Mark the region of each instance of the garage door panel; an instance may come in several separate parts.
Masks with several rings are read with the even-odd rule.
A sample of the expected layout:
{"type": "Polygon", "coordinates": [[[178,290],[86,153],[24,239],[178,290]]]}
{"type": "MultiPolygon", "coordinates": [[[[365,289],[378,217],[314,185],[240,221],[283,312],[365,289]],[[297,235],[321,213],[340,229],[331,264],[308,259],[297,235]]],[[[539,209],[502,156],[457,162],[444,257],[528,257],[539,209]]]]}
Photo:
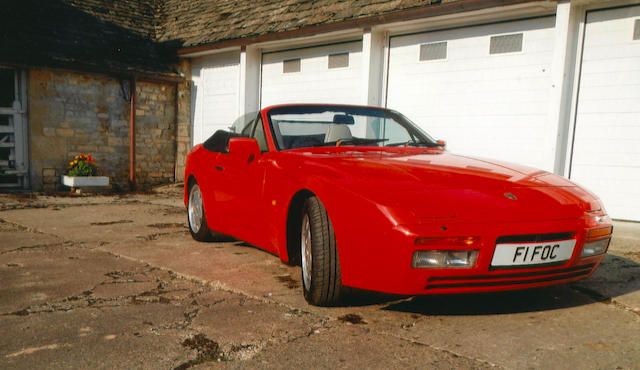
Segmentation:
{"type": "Polygon", "coordinates": [[[193,83],[192,96],[196,99],[193,103],[194,108],[192,117],[193,133],[193,145],[203,142],[217,130],[222,129],[227,129],[237,117],[238,111],[239,67],[239,53],[233,52],[203,57],[194,59],[192,65],[192,75],[193,83]]]}
{"type": "Polygon", "coordinates": [[[601,140],[619,140],[623,142],[626,140],[632,142],[636,141],[639,136],[640,138],[640,125],[628,123],[616,125],[608,124],[608,121],[602,121],[602,120],[596,124],[586,127],[586,126],[578,132],[576,132],[576,139],[583,141],[588,144],[592,141],[597,142],[601,140]]]}
{"type": "Polygon", "coordinates": [[[633,88],[633,86],[640,84],[640,70],[630,70],[629,73],[623,74],[614,73],[617,71],[611,71],[599,73],[593,73],[581,80],[580,87],[581,85],[581,94],[588,94],[592,92],[586,88],[593,87],[599,87],[608,86],[627,91],[633,88]]]}
{"type": "Polygon", "coordinates": [[[396,76],[401,80],[416,81],[412,78],[418,77],[426,79],[431,79],[435,82],[472,83],[483,83],[488,86],[492,85],[497,88],[502,88],[503,84],[510,86],[514,89],[530,82],[534,84],[538,83],[542,85],[546,82],[548,88],[548,74],[537,67],[527,66],[512,66],[498,67],[498,62],[488,69],[481,66],[473,67],[468,64],[464,65],[461,62],[459,69],[453,61],[447,65],[443,63],[435,63],[419,68],[412,68],[408,65],[401,68],[405,69],[404,76],[396,76]],[[488,81],[486,73],[494,74],[495,76],[488,81]],[[500,75],[495,75],[495,68],[501,69],[500,75]],[[497,80],[502,83],[496,84],[497,80]]]}
{"type": "Polygon", "coordinates": [[[590,59],[585,59],[585,62],[590,64],[590,67],[598,71],[599,74],[606,73],[624,71],[639,71],[640,67],[637,62],[638,57],[640,57],[640,53],[636,55],[622,56],[618,56],[613,58],[609,58],[601,57],[590,59]]]}
{"type": "Polygon", "coordinates": [[[263,54],[261,101],[263,107],[276,104],[295,103],[329,103],[356,104],[360,103],[362,48],[362,42],[352,42],[326,46],[263,54]],[[339,68],[328,68],[328,55],[348,53],[348,66],[339,68]],[[283,73],[283,61],[300,58],[300,72],[283,73]]]}
{"type": "MultiPolygon", "coordinates": [[[[578,114],[599,113],[599,114],[623,112],[640,112],[640,104],[637,99],[633,99],[618,97],[614,94],[610,95],[605,95],[603,94],[601,99],[591,98],[593,99],[585,99],[582,103],[584,104],[578,109],[578,114]]],[[[635,95],[638,93],[634,91],[635,92],[625,92],[619,95],[635,95]]]]}
{"type": "Polygon", "coordinates": [[[554,17],[529,20],[396,37],[391,38],[387,104],[391,108],[400,110],[434,136],[447,140],[449,148],[455,152],[518,162],[548,169],[554,165],[544,161],[547,142],[544,131],[548,113],[551,79],[549,70],[553,53],[554,17]],[[502,54],[489,54],[491,37],[512,33],[523,33],[522,51],[502,54]],[[442,60],[419,61],[420,44],[447,41],[447,58],[442,60]]]}
{"type": "Polygon", "coordinates": [[[576,137],[581,137],[584,129],[589,129],[592,127],[596,127],[604,130],[610,127],[633,127],[637,126],[637,122],[633,120],[633,117],[637,115],[637,112],[630,111],[628,112],[617,112],[613,113],[605,112],[603,113],[599,112],[595,112],[587,114],[583,114],[580,116],[581,130],[575,132],[576,137]]]}
{"type": "Polygon", "coordinates": [[[611,216],[619,219],[640,220],[640,192],[637,187],[640,182],[640,42],[632,40],[634,21],[640,17],[640,6],[588,12],[587,17],[575,128],[570,177],[598,194],[603,201],[611,216]]]}
{"type": "MultiPolygon", "coordinates": [[[[592,87],[597,87],[597,89],[583,89],[580,98],[584,101],[595,101],[602,97],[613,97],[610,99],[620,99],[631,100],[630,102],[626,102],[628,108],[634,111],[640,110],[640,107],[633,107],[636,105],[640,106],[640,103],[636,104],[634,103],[640,102],[640,91],[632,88],[624,88],[623,86],[633,87],[632,83],[625,84],[621,86],[609,83],[605,85],[600,85],[592,84],[587,86],[592,87]]],[[[637,74],[640,75],[640,69],[637,74]]],[[[640,78],[637,79],[640,83],[640,78]]]]}

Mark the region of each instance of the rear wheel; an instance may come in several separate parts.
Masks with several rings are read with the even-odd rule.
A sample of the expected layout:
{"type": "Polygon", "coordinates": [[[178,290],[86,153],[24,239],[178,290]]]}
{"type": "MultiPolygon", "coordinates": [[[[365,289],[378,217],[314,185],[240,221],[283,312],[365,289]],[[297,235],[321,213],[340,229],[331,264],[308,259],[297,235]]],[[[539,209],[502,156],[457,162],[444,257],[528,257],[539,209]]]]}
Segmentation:
{"type": "Polygon", "coordinates": [[[194,181],[189,190],[188,207],[188,220],[190,232],[194,239],[200,241],[206,241],[211,239],[212,233],[208,227],[201,192],[198,184],[194,181]]]}
{"type": "Polygon", "coordinates": [[[303,290],[305,299],[312,304],[322,306],[330,306],[339,303],[342,296],[341,271],[334,231],[332,225],[325,208],[317,197],[311,197],[305,201],[302,215],[301,234],[301,259],[303,290]]]}

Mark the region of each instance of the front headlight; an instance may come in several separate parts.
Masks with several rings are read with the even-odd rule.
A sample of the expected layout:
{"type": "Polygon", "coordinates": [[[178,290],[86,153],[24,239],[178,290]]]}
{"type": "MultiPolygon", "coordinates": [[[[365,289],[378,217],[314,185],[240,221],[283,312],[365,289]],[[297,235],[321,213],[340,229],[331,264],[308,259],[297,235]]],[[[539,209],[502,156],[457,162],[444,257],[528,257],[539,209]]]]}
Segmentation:
{"type": "Polygon", "coordinates": [[[581,255],[581,257],[589,257],[598,255],[603,254],[606,252],[610,242],[610,238],[604,238],[606,239],[601,239],[593,241],[585,242],[581,255]]]}
{"type": "Polygon", "coordinates": [[[471,268],[475,266],[478,256],[478,249],[462,249],[469,248],[479,247],[481,241],[479,236],[469,236],[467,237],[423,237],[415,239],[415,245],[424,248],[429,248],[429,250],[418,250],[414,252],[412,259],[412,268],[471,268]]]}
{"type": "Polygon", "coordinates": [[[609,226],[593,228],[587,230],[586,235],[586,240],[582,250],[581,257],[589,257],[604,254],[607,250],[612,236],[613,226],[609,225],[609,226]]]}
{"type": "Polygon", "coordinates": [[[471,268],[475,266],[478,255],[478,250],[424,250],[422,251],[415,251],[412,260],[412,268],[471,268]]]}

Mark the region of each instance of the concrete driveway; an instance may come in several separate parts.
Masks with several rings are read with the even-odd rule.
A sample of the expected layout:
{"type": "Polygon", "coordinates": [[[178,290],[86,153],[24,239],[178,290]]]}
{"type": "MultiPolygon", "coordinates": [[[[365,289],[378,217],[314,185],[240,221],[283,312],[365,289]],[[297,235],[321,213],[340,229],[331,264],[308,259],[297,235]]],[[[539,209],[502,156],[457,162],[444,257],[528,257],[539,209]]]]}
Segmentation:
{"type": "Polygon", "coordinates": [[[594,276],[579,283],[521,292],[451,296],[399,297],[360,292],[345,307],[321,308],[310,306],[302,299],[299,268],[282,264],[277,257],[237,241],[221,243],[197,243],[189,236],[180,185],[170,185],[147,194],[70,196],[0,195],[0,368],[204,368],[208,367],[273,368],[309,367],[320,368],[569,368],[638,368],[640,361],[640,224],[615,223],[615,236],[606,259],[594,276]]]}

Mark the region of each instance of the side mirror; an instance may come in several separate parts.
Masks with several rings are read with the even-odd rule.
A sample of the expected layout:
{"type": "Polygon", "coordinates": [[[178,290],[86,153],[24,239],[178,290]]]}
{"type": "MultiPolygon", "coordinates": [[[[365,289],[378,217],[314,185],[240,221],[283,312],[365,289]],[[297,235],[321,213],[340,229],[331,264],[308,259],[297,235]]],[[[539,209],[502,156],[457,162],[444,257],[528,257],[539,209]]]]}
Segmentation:
{"type": "Polygon", "coordinates": [[[240,157],[246,158],[247,163],[251,162],[260,155],[260,149],[258,143],[255,139],[242,137],[234,137],[229,139],[228,150],[229,154],[240,157]]]}
{"type": "Polygon", "coordinates": [[[444,149],[446,146],[446,142],[443,140],[437,140],[437,142],[436,142],[438,146],[442,147],[444,149]]]}

